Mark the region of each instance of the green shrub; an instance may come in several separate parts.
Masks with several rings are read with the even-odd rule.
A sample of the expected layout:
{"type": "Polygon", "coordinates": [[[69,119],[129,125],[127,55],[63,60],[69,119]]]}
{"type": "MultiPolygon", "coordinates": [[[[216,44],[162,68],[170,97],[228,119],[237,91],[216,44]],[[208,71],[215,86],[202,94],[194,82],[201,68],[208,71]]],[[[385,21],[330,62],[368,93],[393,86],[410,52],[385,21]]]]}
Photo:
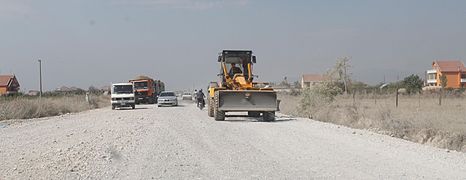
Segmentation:
{"type": "Polygon", "coordinates": [[[325,82],[325,83],[314,86],[314,87],[303,90],[301,97],[302,95],[302,97],[299,104],[299,112],[307,116],[308,117],[313,118],[317,112],[335,100],[335,97],[343,92],[343,89],[336,83],[329,82],[325,82]]]}

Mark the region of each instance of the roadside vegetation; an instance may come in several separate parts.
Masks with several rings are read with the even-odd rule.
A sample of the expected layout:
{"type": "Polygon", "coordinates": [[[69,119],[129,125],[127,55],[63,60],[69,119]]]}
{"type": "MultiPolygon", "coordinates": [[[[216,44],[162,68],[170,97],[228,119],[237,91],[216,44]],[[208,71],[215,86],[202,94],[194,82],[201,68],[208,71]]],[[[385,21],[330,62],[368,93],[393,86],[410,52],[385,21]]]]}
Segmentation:
{"type": "Polygon", "coordinates": [[[61,115],[63,114],[79,112],[88,110],[93,109],[104,107],[109,105],[109,97],[104,95],[91,94],[89,100],[86,99],[86,95],[81,93],[82,94],[46,94],[41,98],[34,96],[24,96],[4,97],[0,97],[0,120],[17,119],[27,119],[61,115]]]}
{"type": "Polygon", "coordinates": [[[441,89],[440,91],[422,91],[422,80],[416,75],[411,75],[398,82],[377,85],[372,87],[360,82],[350,82],[344,73],[347,67],[341,66],[342,62],[338,61],[336,66],[325,75],[327,79],[325,82],[304,90],[294,90],[290,93],[282,93],[278,95],[282,101],[281,109],[283,113],[301,117],[311,118],[315,120],[361,129],[365,129],[419,143],[426,144],[441,148],[466,152],[466,111],[466,102],[464,90],[441,89]]]}

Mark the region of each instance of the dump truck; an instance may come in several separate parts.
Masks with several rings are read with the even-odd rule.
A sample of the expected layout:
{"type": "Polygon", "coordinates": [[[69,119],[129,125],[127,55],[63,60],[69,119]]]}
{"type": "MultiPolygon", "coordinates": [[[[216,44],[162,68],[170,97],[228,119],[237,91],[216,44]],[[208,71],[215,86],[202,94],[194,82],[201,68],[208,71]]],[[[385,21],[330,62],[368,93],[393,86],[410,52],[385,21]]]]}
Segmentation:
{"type": "Polygon", "coordinates": [[[263,117],[259,120],[268,122],[271,121],[275,121],[275,112],[279,110],[279,102],[277,99],[277,95],[273,88],[267,86],[263,87],[259,85],[260,83],[255,82],[253,78],[257,77],[253,72],[253,66],[256,62],[256,58],[251,50],[223,50],[218,57],[218,61],[220,65],[220,73],[218,82],[210,82],[208,89],[208,115],[218,121],[223,121],[227,112],[247,112],[250,117],[263,117]]]}
{"type": "Polygon", "coordinates": [[[133,83],[134,87],[136,102],[136,104],[146,103],[151,104],[153,104],[157,102],[157,98],[160,93],[161,92],[165,90],[165,87],[163,82],[159,80],[155,80],[147,76],[139,76],[134,79],[128,82],[133,83]]]}

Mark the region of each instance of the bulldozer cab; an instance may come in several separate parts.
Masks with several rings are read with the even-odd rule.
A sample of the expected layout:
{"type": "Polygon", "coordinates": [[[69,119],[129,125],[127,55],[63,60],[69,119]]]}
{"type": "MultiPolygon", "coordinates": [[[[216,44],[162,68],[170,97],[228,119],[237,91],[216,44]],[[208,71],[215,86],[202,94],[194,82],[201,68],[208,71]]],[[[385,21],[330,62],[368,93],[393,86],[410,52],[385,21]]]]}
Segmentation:
{"type": "Polygon", "coordinates": [[[246,64],[240,63],[225,63],[226,68],[229,76],[232,77],[234,77],[234,75],[241,74],[245,76],[247,76],[249,70],[248,70],[247,66],[248,66],[246,62],[246,64]]]}
{"type": "Polygon", "coordinates": [[[225,50],[220,53],[218,61],[220,62],[224,62],[229,64],[234,63],[256,63],[255,61],[255,57],[251,54],[253,54],[252,51],[244,50],[225,50]]]}
{"type": "Polygon", "coordinates": [[[251,83],[253,79],[252,70],[252,64],[256,62],[256,58],[252,55],[252,51],[242,50],[224,50],[219,56],[218,60],[221,64],[221,70],[220,74],[222,77],[222,82],[227,82],[227,81],[241,78],[248,82],[246,83],[251,83]]]}

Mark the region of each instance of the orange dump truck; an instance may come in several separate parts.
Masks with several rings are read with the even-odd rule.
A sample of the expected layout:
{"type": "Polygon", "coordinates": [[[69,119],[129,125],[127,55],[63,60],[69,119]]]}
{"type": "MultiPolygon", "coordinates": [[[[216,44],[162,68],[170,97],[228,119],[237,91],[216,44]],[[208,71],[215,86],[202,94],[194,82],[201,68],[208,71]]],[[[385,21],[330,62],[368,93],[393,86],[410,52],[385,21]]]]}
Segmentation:
{"type": "Polygon", "coordinates": [[[157,102],[157,97],[160,93],[160,92],[164,91],[165,87],[164,88],[164,83],[159,80],[155,80],[147,76],[139,76],[134,79],[129,81],[129,82],[133,83],[134,87],[135,96],[136,104],[146,103],[149,104],[153,104],[157,102]]]}

